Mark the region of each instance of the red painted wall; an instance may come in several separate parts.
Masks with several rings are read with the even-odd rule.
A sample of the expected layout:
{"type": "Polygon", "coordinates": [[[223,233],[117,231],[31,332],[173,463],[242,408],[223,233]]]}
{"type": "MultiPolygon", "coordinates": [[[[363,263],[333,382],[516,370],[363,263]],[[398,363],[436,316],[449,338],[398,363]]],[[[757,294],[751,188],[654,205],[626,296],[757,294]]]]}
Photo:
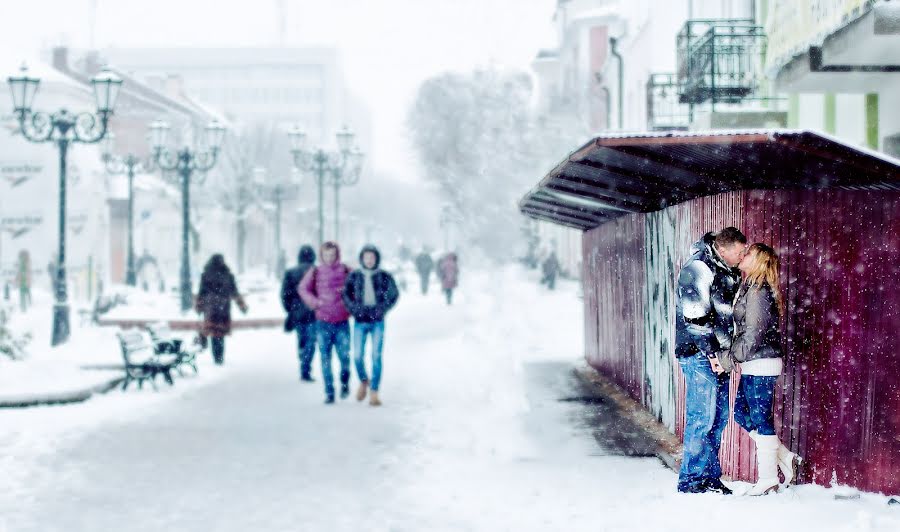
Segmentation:
{"type": "MultiPolygon", "coordinates": [[[[776,419],[782,441],[808,460],[803,480],[829,486],[832,480],[873,492],[900,493],[900,292],[896,284],[900,278],[900,193],[845,191],[742,191],[703,198],[671,207],[674,212],[676,258],[670,274],[674,280],[691,244],[705,232],[735,224],[753,241],[769,242],[778,250],[782,260],[782,288],[787,306],[783,329],[785,341],[785,370],[779,384],[776,419]]],[[[638,341],[646,324],[638,283],[646,282],[643,253],[647,237],[642,215],[632,215],[584,233],[585,275],[586,358],[592,365],[615,380],[636,399],[649,403],[642,393],[643,344],[638,341]]],[[[755,480],[754,447],[741,429],[730,423],[725,435],[721,455],[726,474],[746,480],[755,480]]],[[[673,357],[678,388],[675,407],[676,434],[683,432],[684,386],[673,357]]],[[[674,346],[674,325],[669,323],[670,344],[674,346]]]]}

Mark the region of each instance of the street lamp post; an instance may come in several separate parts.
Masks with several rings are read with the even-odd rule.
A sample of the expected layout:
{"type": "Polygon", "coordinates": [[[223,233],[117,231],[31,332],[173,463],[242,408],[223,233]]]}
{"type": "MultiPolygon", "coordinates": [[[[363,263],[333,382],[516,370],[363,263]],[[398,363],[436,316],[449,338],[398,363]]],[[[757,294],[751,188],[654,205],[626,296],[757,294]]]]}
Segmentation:
{"type": "Polygon", "coordinates": [[[302,177],[293,173],[287,178],[266,179],[268,172],[263,168],[257,166],[254,170],[254,183],[258,190],[262,191],[264,195],[270,197],[274,205],[275,217],[275,239],[276,261],[275,272],[277,277],[282,277],[285,268],[281,237],[282,209],[283,201],[291,197],[301,183],[302,177]]]}
{"type": "MultiPolygon", "coordinates": [[[[225,133],[225,128],[215,120],[206,127],[206,150],[193,149],[186,147],[173,151],[165,147],[170,127],[164,121],[155,121],[151,126],[151,141],[156,164],[164,171],[177,173],[182,189],[182,255],[180,275],[181,309],[184,313],[192,307],[193,299],[189,257],[190,203],[190,184],[194,172],[205,173],[214,167],[225,133]]],[[[201,184],[205,177],[195,180],[201,184]]]]}
{"type": "Polygon", "coordinates": [[[123,156],[114,156],[115,135],[112,131],[106,136],[102,158],[108,173],[114,175],[126,175],[128,180],[128,229],[127,262],[125,280],[127,286],[136,286],[136,274],[134,244],[134,178],[136,173],[148,173],[153,171],[155,163],[152,157],[145,160],[131,153],[123,156]]]}
{"type": "Polygon", "coordinates": [[[346,127],[336,134],[338,152],[329,153],[320,148],[313,151],[306,150],[306,135],[300,128],[295,126],[288,133],[291,143],[291,148],[295,168],[302,172],[311,174],[315,179],[318,189],[319,246],[324,242],[324,187],[329,184],[335,187],[335,238],[337,238],[339,227],[337,219],[337,211],[339,207],[338,192],[340,187],[358,183],[364,155],[358,148],[353,148],[354,134],[346,127]]]}
{"type": "Polygon", "coordinates": [[[55,299],[51,345],[55,346],[66,342],[70,333],[65,266],[66,236],[66,185],[67,153],[71,143],[93,144],[102,140],[107,133],[109,118],[112,114],[123,80],[107,69],[103,70],[91,80],[96,103],[96,113],[85,112],[74,114],[65,109],[52,113],[32,111],[32,107],[41,79],[29,75],[27,68],[23,65],[18,76],[9,76],[8,81],[12,95],[14,113],[18,120],[20,130],[24,138],[34,143],[56,142],[59,152],[59,237],[55,287],[55,299]]]}

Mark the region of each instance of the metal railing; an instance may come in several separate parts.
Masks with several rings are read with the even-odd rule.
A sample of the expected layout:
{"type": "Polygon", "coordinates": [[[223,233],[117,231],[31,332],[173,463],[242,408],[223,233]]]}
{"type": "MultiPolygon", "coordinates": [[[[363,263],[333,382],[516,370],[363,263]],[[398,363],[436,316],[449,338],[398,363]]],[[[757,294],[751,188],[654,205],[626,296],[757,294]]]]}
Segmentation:
{"type": "Polygon", "coordinates": [[[750,19],[695,19],[686,21],[677,38],[678,71],[677,81],[681,89],[680,102],[688,104],[713,103],[737,103],[750,96],[757,90],[762,74],[762,59],[766,44],[766,38],[763,28],[750,19]]]}
{"type": "Polygon", "coordinates": [[[691,119],[690,106],[679,101],[681,93],[676,74],[672,73],[651,73],[646,85],[647,105],[647,128],[652,131],[675,130],[687,130],[691,119]]]}

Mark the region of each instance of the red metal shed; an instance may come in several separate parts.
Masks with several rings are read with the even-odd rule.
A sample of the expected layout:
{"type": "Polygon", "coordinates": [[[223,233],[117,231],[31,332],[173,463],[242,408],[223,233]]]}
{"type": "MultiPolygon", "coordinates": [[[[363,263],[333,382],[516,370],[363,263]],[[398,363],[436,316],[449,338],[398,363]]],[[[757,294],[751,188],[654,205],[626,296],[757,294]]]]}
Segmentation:
{"type": "MultiPolygon", "coordinates": [[[[584,230],[585,356],[590,364],[616,382],[680,437],[684,419],[684,384],[674,357],[674,285],[691,244],[706,232],[733,225],[742,229],[752,241],[772,243],[782,257],[782,288],[787,305],[783,329],[787,356],[775,413],[782,441],[808,459],[804,481],[825,485],[835,482],[871,491],[900,494],[900,287],[900,161],[809,131],[770,130],[754,131],[605,135],[592,140],[565,159],[520,201],[520,210],[527,215],[584,230]]],[[[731,422],[726,430],[721,456],[726,474],[750,481],[756,480],[752,442],[731,422]]]]}

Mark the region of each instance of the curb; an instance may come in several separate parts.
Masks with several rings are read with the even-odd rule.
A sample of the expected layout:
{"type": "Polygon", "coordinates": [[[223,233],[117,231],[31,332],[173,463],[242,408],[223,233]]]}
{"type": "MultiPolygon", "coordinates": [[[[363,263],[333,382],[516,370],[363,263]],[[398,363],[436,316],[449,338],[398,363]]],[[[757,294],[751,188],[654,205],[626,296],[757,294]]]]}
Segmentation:
{"type": "Polygon", "coordinates": [[[64,392],[60,392],[13,399],[5,399],[0,398],[0,409],[7,408],[24,408],[38,406],[59,405],[79,403],[86,401],[96,394],[104,394],[117,387],[122,381],[124,377],[117,377],[87,388],[77,390],[64,392]]]}
{"type": "Polygon", "coordinates": [[[639,403],[626,394],[623,390],[605,376],[588,366],[578,366],[573,369],[574,376],[585,385],[591,387],[599,394],[609,399],[618,406],[622,416],[626,417],[643,430],[647,437],[653,440],[656,448],[655,454],[665,466],[677,473],[680,468],[680,460],[682,453],[682,442],[654,417],[639,403]]]}
{"type": "MultiPolygon", "coordinates": [[[[183,331],[195,331],[200,329],[204,323],[203,319],[191,319],[178,318],[174,319],[98,319],[97,326],[116,326],[124,329],[133,328],[145,328],[149,325],[155,323],[166,322],[172,330],[183,331]]],[[[241,329],[253,329],[283,327],[284,322],[284,318],[258,318],[254,319],[238,319],[232,320],[231,325],[232,330],[241,329]]]]}

